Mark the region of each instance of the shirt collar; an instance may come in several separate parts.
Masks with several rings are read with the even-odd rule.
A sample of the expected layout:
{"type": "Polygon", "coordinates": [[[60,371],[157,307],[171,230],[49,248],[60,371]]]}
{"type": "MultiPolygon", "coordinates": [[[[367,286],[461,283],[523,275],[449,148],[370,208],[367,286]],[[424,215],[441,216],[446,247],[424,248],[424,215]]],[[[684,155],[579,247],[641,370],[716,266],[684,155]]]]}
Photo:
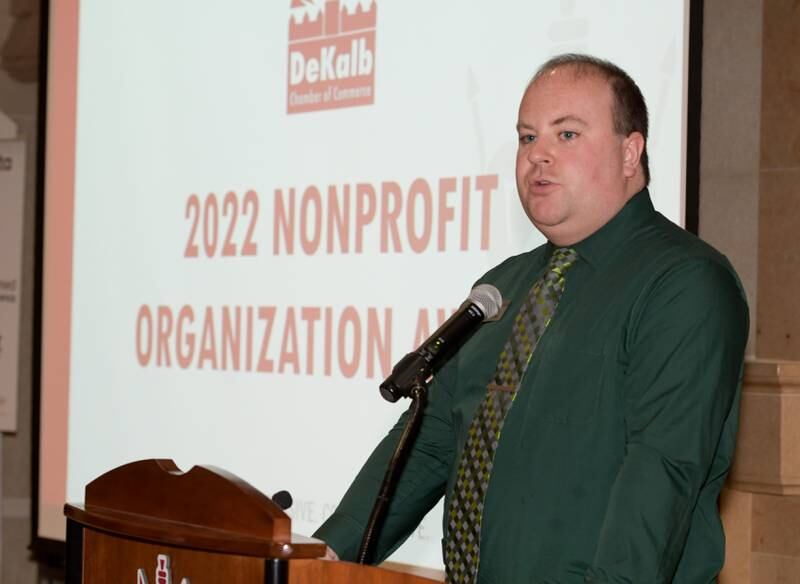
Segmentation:
{"type": "MultiPolygon", "coordinates": [[[[645,188],[632,197],[616,215],[598,230],[583,240],[571,246],[577,251],[581,259],[591,266],[597,268],[609,252],[619,248],[635,229],[647,221],[655,211],[650,198],[649,191],[645,188]]],[[[549,250],[548,257],[556,247],[548,241],[549,250]]]]}

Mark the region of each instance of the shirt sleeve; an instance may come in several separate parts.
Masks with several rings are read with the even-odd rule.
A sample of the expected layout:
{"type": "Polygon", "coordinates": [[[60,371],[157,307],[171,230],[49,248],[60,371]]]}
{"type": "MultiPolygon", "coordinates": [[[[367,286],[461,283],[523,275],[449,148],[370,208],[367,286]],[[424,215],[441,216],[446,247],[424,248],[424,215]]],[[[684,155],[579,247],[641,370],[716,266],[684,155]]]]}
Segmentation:
{"type": "MultiPolygon", "coordinates": [[[[457,367],[448,365],[437,373],[429,389],[428,398],[419,431],[390,503],[385,521],[378,537],[375,558],[376,563],[382,561],[404,542],[444,493],[450,470],[453,463],[455,438],[452,431],[451,401],[457,367]]],[[[313,536],[326,542],[342,560],[355,561],[363,534],[389,462],[408,416],[406,411],[383,440],[378,445],[358,474],[335,511],[313,536]]]]}
{"type": "Polygon", "coordinates": [[[634,306],[625,343],[620,392],[626,423],[626,453],[610,494],[593,563],[571,562],[557,578],[544,580],[541,584],[671,582],[686,542],[698,498],[712,495],[715,500],[730,466],[728,456],[716,457],[720,440],[731,440],[736,431],[743,356],[749,324],[746,302],[736,279],[726,266],[711,260],[690,260],[669,269],[647,288],[634,306]]]}

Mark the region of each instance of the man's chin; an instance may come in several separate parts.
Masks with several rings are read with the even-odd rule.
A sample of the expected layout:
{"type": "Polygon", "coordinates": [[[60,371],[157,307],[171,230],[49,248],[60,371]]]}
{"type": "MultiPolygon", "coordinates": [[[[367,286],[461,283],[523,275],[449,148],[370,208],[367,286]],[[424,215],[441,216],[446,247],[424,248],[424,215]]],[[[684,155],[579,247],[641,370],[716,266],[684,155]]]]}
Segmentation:
{"type": "Polygon", "coordinates": [[[529,218],[536,228],[541,231],[557,229],[565,223],[566,219],[561,213],[555,213],[537,212],[537,213],[528,213],[529,218]]]}
{"type": "Polygon", "coordinates": [[[569,227],[564,219],[548,218],[535,218],[531,217],[531,221],[538,231],[549,241],[555,245],[561,247],[574,243],[569,227]]]}

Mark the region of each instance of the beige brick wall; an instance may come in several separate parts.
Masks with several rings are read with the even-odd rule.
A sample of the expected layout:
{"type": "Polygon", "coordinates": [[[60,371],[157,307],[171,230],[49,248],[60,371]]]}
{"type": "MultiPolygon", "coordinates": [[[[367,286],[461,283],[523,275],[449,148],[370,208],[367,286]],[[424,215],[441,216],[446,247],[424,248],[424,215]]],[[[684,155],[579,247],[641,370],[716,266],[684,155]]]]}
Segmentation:
{"type": "Polygon", "coordinates": [[[800,584],[800,301],[800,146],[800,3],[796,0],[705,0],[704,38],[700,234],[729,256],[739,272],[747,290],[751,311],[751,334],[742,403],[741,426],[734,466],[721,506],[727,537],[727,562],[719,581],[723,584],[800,584]]]}
{"type": "Polygon", "coordinates": [[[26,199],[24,218],[23,273],[21,285],[21,308],[18,417],[18,431],[13,434],[5,434],[0,437],[0,580],[3,584],[31,584],[43,581],[38,565],[31,559],[28,547],[30,543],[31,409],[32,386],[31,381],[34,254],[35,238],[35,169],[37,132],[38,4],[37,0],[0,0],[0,109],[17,124],[20,138],[27,142],[26,199]]]}

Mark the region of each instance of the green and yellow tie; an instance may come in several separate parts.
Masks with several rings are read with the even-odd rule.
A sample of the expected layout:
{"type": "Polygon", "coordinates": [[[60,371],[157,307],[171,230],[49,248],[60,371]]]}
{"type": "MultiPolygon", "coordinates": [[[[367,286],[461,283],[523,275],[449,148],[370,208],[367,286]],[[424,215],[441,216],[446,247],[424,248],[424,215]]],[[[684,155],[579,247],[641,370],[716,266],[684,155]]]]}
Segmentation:
{"type": "Polygon", "coordinates": [[[512,404],[522,378],[538,342],[554,314],[565,285],[565,273],[578,257],[572,248],[557,248],[552,255],[546,272],[532,287],[514,322],[511,334],[499,356],[493,380],[488,386],[486,395],[473,417],[457,471],[456,481],[449,507],[445,551],[446,580],[448,584],[472,584],[476,578],[479,560],[480,532],[483,506],[495,454],[506,415],[512,404]]]}

